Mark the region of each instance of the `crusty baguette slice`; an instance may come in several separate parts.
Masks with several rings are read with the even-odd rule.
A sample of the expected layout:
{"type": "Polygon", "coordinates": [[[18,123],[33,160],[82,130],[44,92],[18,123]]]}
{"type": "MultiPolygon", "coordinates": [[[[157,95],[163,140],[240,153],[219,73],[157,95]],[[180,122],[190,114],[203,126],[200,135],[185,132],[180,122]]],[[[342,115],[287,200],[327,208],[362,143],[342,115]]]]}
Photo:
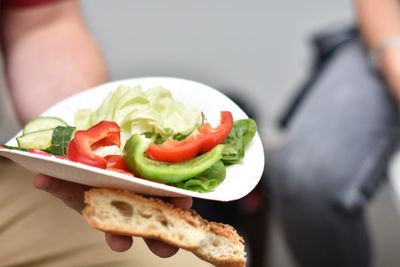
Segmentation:
{"type": "Polygon", "coordinates": [[[141,196],[132,192],[112,189],[91,189],[85,193],[85,200],[86,206],[82,213],[89,224],[93,227],[100,230],[122,235],[137,236],[161,240],[172,245],[191,251],[200,258],[217,266],[226,267],[243,267],[246,263],[246,258],[243,238],[229,225],[206,221],[192,210],[184,210],[156,198],[149,198],[141,196]]]}

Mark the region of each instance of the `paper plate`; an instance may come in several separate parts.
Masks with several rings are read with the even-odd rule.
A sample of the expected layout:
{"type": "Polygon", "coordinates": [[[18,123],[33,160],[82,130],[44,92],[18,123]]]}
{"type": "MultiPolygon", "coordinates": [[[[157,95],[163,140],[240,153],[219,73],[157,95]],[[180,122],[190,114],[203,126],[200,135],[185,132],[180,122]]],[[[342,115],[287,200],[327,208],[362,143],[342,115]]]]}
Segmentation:
{"type": "MultiPolygon", "coordinates": [[[[221,201],[231,201],[244,197],[256,186],[262,176],[264,165],[264,155],[263,146],[258,132],[247,148],[243,163],[227,167],[227,174],[225,179],[213,192],[205,193],[200,193],[178,188],[155,182],[134,177],[120,173],[101,169],[66,160],[20,151],[0,148],[0,155],[9,158],[24,167],[37,173],[41,173],[69,181],[96,187],[115,188],[131,190],[144,194],[159,196],[188,196],[205,199],[221,201]]],[[[197,82],[174,78],[152,77],[123,80],[107,83],[77,94],[58,103],[46,111],[42,115],[58,117],[64,119],[70,125],[74,125],[74,115],[78,109],[85,108],[97,109],[109,92],[114,90],[120,85],[134,86],[141,85],[144,90],[157,86],[162,86],[172,91],[173,97],[188,107],[194,107],[204,112],[208,120],[212,123],[218,123],[220,111],[225,110],[231,111],[234,119],[248,118],[246,114],[231,100],[219,91],[197,82]]],[[[14,137],[6,144],[14,146],[18,145],[14,137]]]]}

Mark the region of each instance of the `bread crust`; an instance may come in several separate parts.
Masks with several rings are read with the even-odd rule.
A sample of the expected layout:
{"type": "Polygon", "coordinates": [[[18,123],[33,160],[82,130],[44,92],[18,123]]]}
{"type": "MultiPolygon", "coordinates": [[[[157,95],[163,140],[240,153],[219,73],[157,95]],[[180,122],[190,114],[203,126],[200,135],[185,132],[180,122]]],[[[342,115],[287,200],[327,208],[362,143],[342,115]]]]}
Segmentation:
{"type": "Polygon", "coordinates": [[[167,243],[190,251],[202,259],[216,266],[225,267],[241,267],[245,266],[246,262],[243,239],[232,226],[225,224],[207,221],[193,210],[185,210],[175,206],[158,198],[150,197],[145,197],[129,191],[112,189],[91,189],[85,193],[85,202],[86,206],[82,213],[89,225],[99,230],[116,234],[130,236],[136,236],[153,239],[157,239],[167,243]],[[215,247],[221,242],[229,250],[223,255],[215,255],[214,248],[209,244],[211,241],[215,247]],[[109,219],[106,215],[110,209],[118,209],[117,213],[113,215],[113,220],[109,219]],[[161,226],[152,224],[154,217],[159,221],[161,226]],[[150,222],[146,227],[138,226],[150,222]],[[197,233],[193,237],[187,233],[197,233]],[[233,248],[234,253],[230,252],[233,248]],[[229,253],[233,255],[224,255],[229,253]]]}

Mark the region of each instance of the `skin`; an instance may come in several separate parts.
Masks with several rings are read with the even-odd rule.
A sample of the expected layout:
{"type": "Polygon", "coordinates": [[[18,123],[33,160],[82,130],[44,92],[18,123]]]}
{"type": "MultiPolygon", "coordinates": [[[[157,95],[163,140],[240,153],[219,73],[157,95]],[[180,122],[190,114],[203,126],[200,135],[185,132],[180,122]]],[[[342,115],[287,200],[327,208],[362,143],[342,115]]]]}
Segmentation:
{"type": "MultiPolygon", "coordinates": [[[[18,117],[22,125],[35,117],[52,105],[68,96],[106,81],[108,77],[105,63],[100,50],[86,29],[77,1],[56,1],[55,3],[20,9],[9,9],[2,18],[1,31],[5,61],[6,78],[18,117]]],[[[33,182],[34,187],[47,192],[63,201],[66,205],[80,213],[84,206],[83,199],[84,192],[89,187],[38,174],[33,182]]],[[[120,252],[127,250],[132,246],[133,241],[132,237],[122,236],[105,233],[105,240],[112,250],[120,252]]],[[[174,255],[179,249],[156,240],[145,240],[150,250],[160,257],[168,257],[174,255]]],[[[192,198],[175,198],[168,200],[174,204],[183,208],[191,208],[192,198]]]]}
{"type": "MultiPolygon", "coordinates": [[[[400,37],[400,3],[396,0],[356,0],[355,5],[358,17],[358,22],[362,37],[367,47],[370,49],[379,45],[387,38],[396,37],[400,37]]],[[[399,104],[400,102],[400,47],[387,47],[378,55],[378,69],[381,72],[387,83],[391,92],[399,104]]]]}

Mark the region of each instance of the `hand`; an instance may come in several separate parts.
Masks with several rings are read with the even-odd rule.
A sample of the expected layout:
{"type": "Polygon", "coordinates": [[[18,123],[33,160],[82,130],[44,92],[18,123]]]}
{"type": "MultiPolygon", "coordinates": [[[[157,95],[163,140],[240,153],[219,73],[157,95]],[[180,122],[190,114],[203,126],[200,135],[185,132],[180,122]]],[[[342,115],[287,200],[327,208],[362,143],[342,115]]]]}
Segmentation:
{"type": "Polygon", "coordinates": [[[379,56],[379,68],[385,79],[393,95],[398,103],[400,103],[400,48],[389,47],[384,49],[379,56]]]}
{"type": "MultiPolygon", "coordinates": [[[[79,213],[80,213],[84,207],[84,192],[91,187],[58,179],[41,174],[40,174],[35,177],[33,183],[34,187],[45,191],[62,200],[65,204],[79,213]]],[[[106,242],[113,251],[122,252],[127,250],[133,245],[133,237],[117,235],[109,233],[105,233],[105,238],[106,242]]],[[[178,248],[157,240],[145,239],[144,241],[152,252],[160,257],[164,258],[172,256],[178,251],[178,248]]],[[[167,200],[175,205],[188,210],[192,204],[192,198],[172,198],[167,200]]]]}

